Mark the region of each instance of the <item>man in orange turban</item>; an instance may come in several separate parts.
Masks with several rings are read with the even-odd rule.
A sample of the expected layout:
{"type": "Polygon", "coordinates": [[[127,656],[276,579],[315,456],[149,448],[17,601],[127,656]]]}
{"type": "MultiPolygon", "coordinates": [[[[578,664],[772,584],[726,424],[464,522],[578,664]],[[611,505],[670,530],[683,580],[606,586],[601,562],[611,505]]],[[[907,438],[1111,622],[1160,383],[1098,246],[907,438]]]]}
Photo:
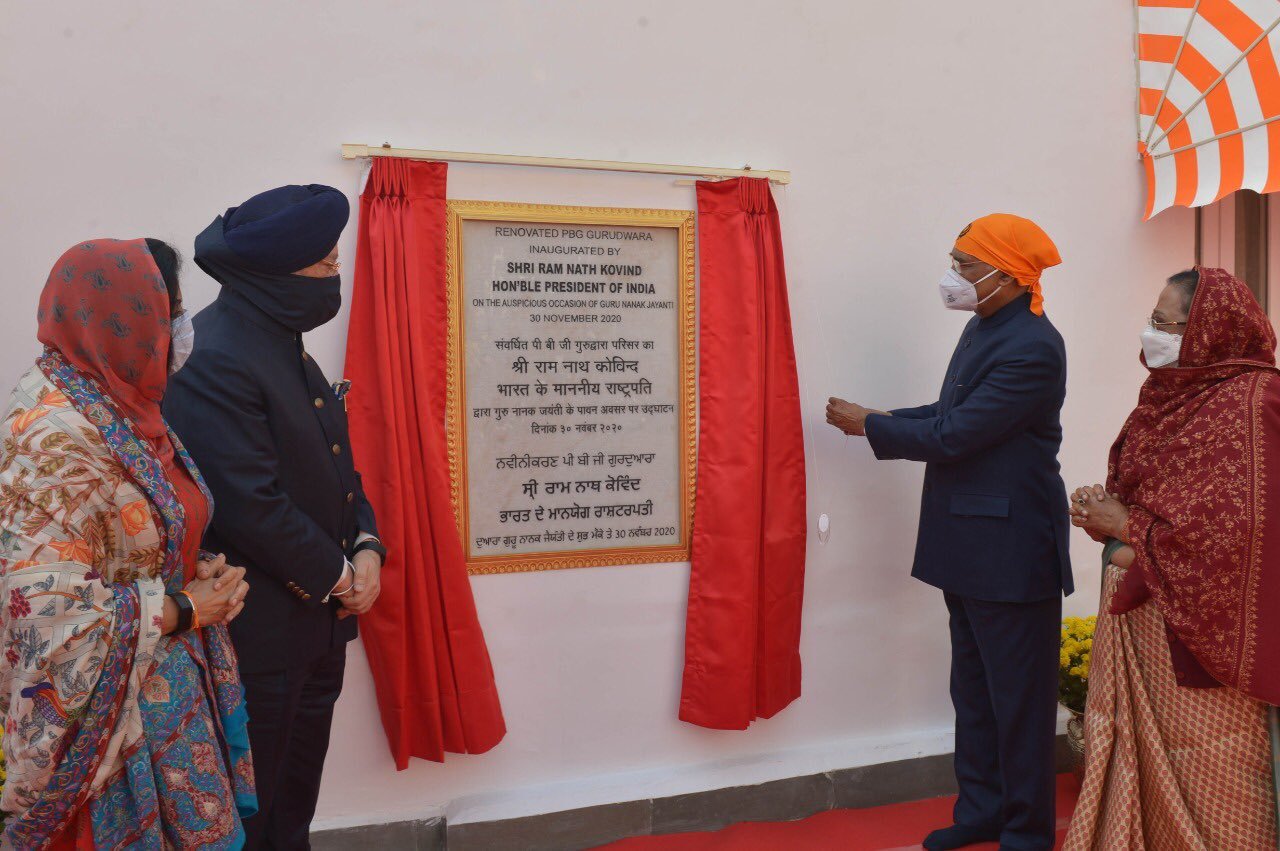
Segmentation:
{"type": "Polygon", "coordinates": [[[865,436],[878,459],[902,459],[926,462],[913,577],[942,590],[949,614],[952,647],[951,694],[956,713],[955,768],[960,792],[952,825],[929,834],[922,844],[933,851],[995,840],[1008,849],[1051,849],[1054,841],[1054,750],[1062,595],[1074,590],[1069,559],[1067,502],[1057,458],[1062,436],[1059,413],[1065,396],[1066,353],[1061,336],[1043,313],[1040,272],[1061,261],[1053,242],[1037,225],[1021,217],[997,213],[977,220],[960,232],[939,288],[946,308],[975,312],[956,348],[936,403],[885,413],[834,398],[828,402],[827,421],[846,433],[865,436]]]}
{"type": "Polygon", "coordinates": [[[1061,261],[1056,246],[1044,231],[1032,221],[1011,214],[995,213],[978,219],[964,229],[956,241],[955,250],[971,261],[976,260],[1000,272],[1003,278],[1012,279],[1020,286],[1029,289],[1031,295],[1030,310],[1037,315],[1043,315],[1043,301],[1040,278],[1044,269],[1058,265],[1061,261]]]}

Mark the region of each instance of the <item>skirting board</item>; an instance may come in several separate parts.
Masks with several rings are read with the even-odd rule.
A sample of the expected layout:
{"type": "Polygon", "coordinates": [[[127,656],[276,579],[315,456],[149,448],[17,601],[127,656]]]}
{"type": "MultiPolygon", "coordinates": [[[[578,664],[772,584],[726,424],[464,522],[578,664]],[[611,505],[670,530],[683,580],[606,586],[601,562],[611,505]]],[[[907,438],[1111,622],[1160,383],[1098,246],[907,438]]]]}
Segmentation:
{"type": "MultiPolygon", "coordinates": [[[[321,831],[310,836],[314,851],[344,851],[348,849],[406,851],[577,851],[633,836],[715,830],[744,821],[791,821],[836,808],[864,808],[954,794],[956,789],[950,753],[790,778],[749,786],[741,786],[654,799],[618,803],[518,818],[451,825],[441,818],[370,825],[321,831]]],[[[1064,736],[1059,736],[1056,759],[1058,772],[1069,770],[1073,760],[1064,736]]]]}

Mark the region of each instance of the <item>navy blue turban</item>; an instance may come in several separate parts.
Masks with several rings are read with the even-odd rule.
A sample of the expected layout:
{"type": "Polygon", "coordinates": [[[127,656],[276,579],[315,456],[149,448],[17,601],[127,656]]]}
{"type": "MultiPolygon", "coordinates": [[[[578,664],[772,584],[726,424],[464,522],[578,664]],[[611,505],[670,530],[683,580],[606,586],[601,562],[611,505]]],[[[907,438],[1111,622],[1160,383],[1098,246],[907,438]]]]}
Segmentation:
{"type": "Polygon", "coordinates": [[[228,209],[223,219],[223,234],[227,248],[248,267],[264,272],[282,274],[293,273],[323,260],[335,246],[349,219],[349,204],[345,195],[336,189],[325,185],[287,185],[258,194],[236,207],[228,209]]]}

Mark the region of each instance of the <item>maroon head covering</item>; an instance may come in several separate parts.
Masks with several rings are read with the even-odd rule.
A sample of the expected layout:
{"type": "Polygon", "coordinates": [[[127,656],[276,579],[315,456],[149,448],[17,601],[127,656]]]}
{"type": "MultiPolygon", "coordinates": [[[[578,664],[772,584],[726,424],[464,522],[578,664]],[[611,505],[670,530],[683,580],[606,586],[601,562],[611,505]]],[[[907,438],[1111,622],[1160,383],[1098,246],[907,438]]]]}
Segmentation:
{"type": "Polygon", "coordinates": [[[136,432],[148,440],[167,469],[172,466],[173,450],[159,406],[167,384],[170,341],[170,302],[166,285],[144,239],[125,240],[99,239],[81,243],[65,252],[54,265],[40,298],[38,339],[48,348],[58,351],[71,366],[98,383],[104,393],[133,424],[136,432]]]}
{"type": "Polygon", "coordinates": [[[1125,535],[1136,554],[1134,568],[1140,571],[1169,628],[1214,679],[1266,702],[1280,703],[1280,375],[1275,366],[1276,334],[1246,284],[1220,269],[1199,268],[1200,280],[1192,305],[1177,366],[1150,370],[1137,404],[1112,448],[1108,485],[1131,509],[1125,535]]]}

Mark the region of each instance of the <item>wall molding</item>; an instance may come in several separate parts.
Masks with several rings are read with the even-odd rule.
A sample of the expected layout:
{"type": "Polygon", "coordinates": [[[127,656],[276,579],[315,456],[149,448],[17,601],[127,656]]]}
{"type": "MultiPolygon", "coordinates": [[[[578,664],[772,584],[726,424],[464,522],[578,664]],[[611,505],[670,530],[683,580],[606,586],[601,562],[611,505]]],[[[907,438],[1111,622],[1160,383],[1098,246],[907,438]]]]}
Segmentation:
{"type": "MultiPolygon", "coordinates": [[[[486,851],[509,848],[524,851],[579,851],[633,836],[717,830],[735,823],[750,821],[791,821],[837,808],[865,808],[955,794],[951,753],[812,774],[753,784],[505,819],[449,824],[445,818],[393,822],[318,831],[311,834],[312,846],[317,851],[343,851],[353,847],[402,851],[486,851]]],[[[1070,770],[1073,758],[1063,736],[1057,738],[1056,768],[1060,772],[1070,770]]]]}

